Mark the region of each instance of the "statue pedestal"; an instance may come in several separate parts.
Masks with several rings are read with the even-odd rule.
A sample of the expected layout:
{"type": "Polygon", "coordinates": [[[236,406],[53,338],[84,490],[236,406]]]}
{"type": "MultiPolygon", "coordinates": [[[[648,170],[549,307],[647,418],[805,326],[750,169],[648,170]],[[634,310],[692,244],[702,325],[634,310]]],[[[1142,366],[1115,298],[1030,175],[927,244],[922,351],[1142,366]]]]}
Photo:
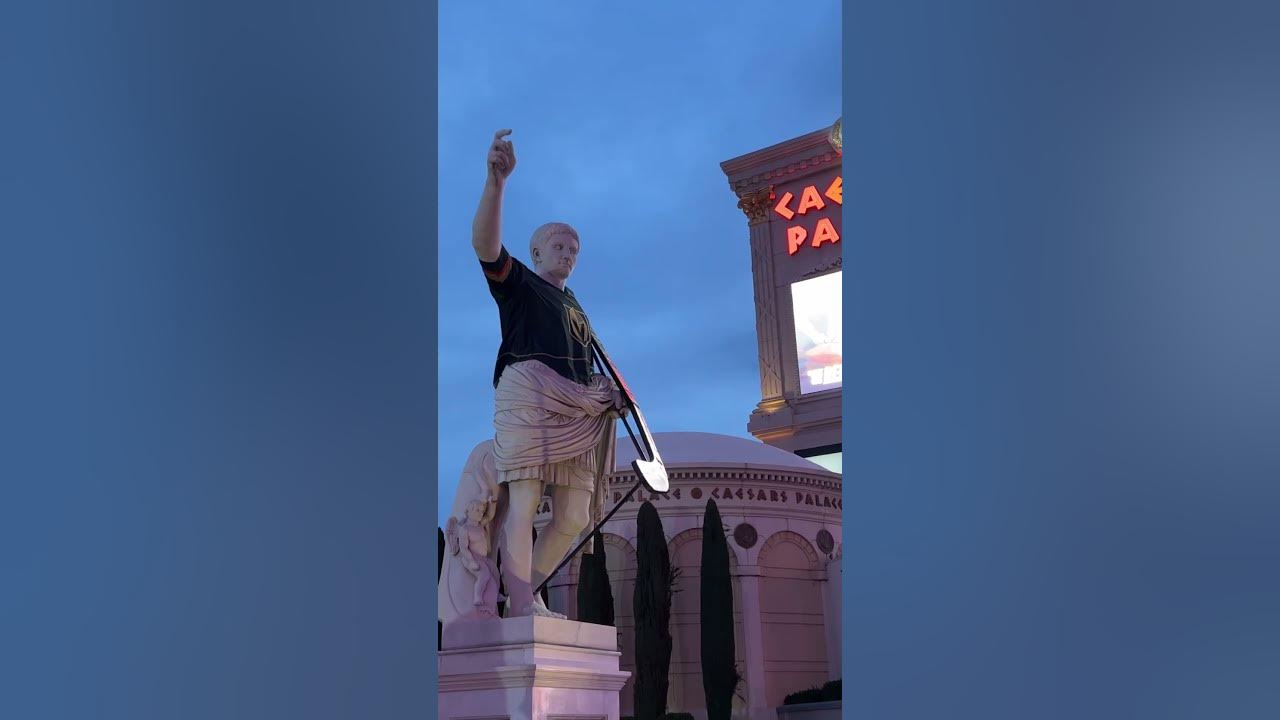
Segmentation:
{"type": "Polygon", "coordinates": [[[619,720],[619,693],[630,673],[620,670],[615,627],[537,616],[454,623],[444,628],[439,661],[438,707],[440,720],[556,720],[561,717],[576,720],[619,720]]]}

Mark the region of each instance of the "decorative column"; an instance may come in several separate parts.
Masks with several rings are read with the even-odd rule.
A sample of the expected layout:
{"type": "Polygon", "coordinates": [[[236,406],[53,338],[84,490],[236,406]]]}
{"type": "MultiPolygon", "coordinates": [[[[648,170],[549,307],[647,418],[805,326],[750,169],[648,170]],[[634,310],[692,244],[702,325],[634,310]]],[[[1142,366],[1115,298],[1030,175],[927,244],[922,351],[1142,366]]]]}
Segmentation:
{"type": "Polygon", "coordinates": [[[841,677],[842,669],[841,639],[842,625],[842,557],[839,553],[826,564],[826,578],[823,595],[825,628],[828,640],[827,645],[828,679],[833,680],[841,677]]]}
{"type": "Polygon", "coordinates": [[[769,232],[769,213],[774,199],[773,184],[741,192],[738,206],[748,218],[754,285],[754,291],[761,385],[761,399],[758,409],[769,412],[784,404],[781,371],[781,358],[779,342],[772,248],[769,232]]]}
{"type": "Polygon", "coordinates": [[[775,720],[775,710],[767,705],[765,681],[765,652],[761,627],[759,566],[739,566],[738,575],[741,591],[742,606],[745,676],[746,674],[748,715],[749,720],[775,720]]]}

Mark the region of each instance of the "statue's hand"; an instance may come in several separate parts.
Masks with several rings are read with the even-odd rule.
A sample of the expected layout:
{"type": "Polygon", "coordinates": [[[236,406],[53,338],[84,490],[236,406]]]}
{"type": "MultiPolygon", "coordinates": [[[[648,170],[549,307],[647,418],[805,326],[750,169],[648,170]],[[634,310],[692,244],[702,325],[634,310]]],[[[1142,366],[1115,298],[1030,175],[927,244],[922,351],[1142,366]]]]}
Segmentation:
{"type": "Polygon", "coordinates": [[[623,393],[621,390],[615,387],[612,391],[612,409],[619,417],[623,418],[627,417],[629,413],[623,393]]]}
{"type": "Polygon", "coordinates": [[[503,139],[512,133],[512,129],[504,129],[496,132],[488,154],[488,165],[490,178],[499,185],[504,184],[506,179],[514,169],[516,160],[512,142],[503,139]]]}

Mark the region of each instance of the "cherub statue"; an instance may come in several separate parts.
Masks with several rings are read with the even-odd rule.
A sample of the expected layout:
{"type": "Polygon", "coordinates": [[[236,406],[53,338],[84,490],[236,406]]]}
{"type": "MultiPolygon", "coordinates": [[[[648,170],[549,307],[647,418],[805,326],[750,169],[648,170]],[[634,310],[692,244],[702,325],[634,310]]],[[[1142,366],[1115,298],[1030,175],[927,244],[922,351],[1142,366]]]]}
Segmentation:
{"type": "Polygon", "coordinates": [[[506,488],[499,484],[493,458],[493,440],[487,440],[476,445],[469,455],[462,472],[446,524],[446,540],[449,551],[445,553],[438,588],[438,617],[446,630],[455,622],[465,622],[496,617],[498,590],[497,548],[500,543],[501,528],[507,505],[506,488]],[[492,576],[493,583],[486,582],[492,576]]]}
{"type": "Polygon", "coordinates": [[[451,555],[457,556],[464,568],[475,576],[474,601],[476,617],[496,617],[496,605],[499,585],[497,565],[491,557],[490,528],[497,506],[497,499],[490,495],[474,498],[468,505],[464,517],[450,517],[446,529],[446,537],[451,555]]]}

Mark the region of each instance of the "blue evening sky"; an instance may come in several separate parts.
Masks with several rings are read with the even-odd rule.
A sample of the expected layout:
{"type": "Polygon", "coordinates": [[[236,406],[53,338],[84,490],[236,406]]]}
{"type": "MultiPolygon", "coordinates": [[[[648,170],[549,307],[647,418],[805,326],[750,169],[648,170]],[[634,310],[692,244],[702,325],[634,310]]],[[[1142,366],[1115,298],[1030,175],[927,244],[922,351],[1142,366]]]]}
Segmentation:
{"type": "Polygon", "coordinates": [[[824,0],[789,4],[756,1],[728,3],[654,2],[625,6],[588,2],[521,3],[442,2],[439,30],[439,441],[440,521],[448,512],[461,468],[472,446],[492,435],[492,374],[499,334],[497,313],[470,245],[470,225],[484,179],[486,151],[495,129],[512,127],[518,165],[507,184],[503,221],[504,242],[515,257],[527,262],[529,236],[536,226],[551,220],[569,222],[583,240],[579,263],[569,282],[656,431],[701,431],[748,437],[745,421],[760,398],[747,225],[718,163],[832,124],[841,113],[840,3],[824,0]]]}

